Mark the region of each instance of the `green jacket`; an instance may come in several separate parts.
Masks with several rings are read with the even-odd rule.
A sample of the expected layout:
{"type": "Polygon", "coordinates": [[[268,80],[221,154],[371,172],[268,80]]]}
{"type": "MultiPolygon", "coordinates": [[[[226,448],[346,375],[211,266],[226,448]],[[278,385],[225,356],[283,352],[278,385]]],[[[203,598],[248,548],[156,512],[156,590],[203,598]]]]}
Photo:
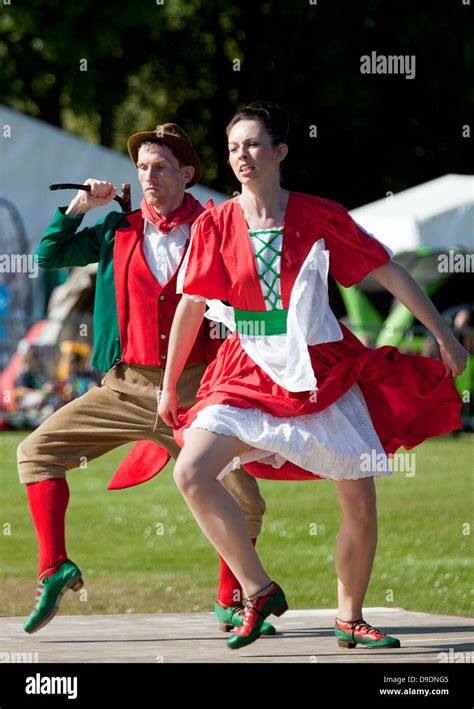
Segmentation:
{"type": "Polygon", "coordinates": [[[120,339],[115,289],[113,257],[115,229],[128,226],[126,218],[130,213],[110,212],[93,226],[77,231],[83,219],[83,215],[75,217],[65,216],[66,207],[61,207],[57,211],[35,252],[40,266],[46,269],[84,266],[91,263],[98,263],[93,319],[94,333],[94,347],[92,366],[107,372],[111,367],[120,362],[122,353],[120,339]]]}

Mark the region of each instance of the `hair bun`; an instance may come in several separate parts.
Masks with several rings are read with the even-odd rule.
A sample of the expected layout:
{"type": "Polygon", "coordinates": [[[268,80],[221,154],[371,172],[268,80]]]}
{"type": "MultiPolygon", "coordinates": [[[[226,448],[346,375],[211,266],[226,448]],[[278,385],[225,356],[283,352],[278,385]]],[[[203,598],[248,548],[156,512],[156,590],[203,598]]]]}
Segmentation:
{"type": "Polygon", "coordinates": [[[286,142],[289,129],[289,121],[288,116],[284,109],[276,103],[269,101],[258,101],[248,104],[246,108],[265,116],[264,122],[275,138],[277,143],[281,143],[286,142]]]}

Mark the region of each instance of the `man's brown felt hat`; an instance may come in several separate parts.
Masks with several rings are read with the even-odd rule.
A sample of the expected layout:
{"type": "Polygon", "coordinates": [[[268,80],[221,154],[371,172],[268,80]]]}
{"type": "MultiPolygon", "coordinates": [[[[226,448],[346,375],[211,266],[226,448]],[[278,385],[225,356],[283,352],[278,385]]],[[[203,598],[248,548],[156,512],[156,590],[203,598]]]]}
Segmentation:
{"type": "Polygon", "coordinates": [[[166,123],[157,125],[155,130],[137,133],[129,137],[128,142],[128,151],[135,166],[137,166],[139,146],[143,141],[151,139],[159,139],[174,149],[181,158],[185,164],[193,166],[195,170],[193,178],[187,184],[187,189],[200,181],[202,173],[202,168],[201,163],[189,137],[184,130],[174,123],[166,123]]]}

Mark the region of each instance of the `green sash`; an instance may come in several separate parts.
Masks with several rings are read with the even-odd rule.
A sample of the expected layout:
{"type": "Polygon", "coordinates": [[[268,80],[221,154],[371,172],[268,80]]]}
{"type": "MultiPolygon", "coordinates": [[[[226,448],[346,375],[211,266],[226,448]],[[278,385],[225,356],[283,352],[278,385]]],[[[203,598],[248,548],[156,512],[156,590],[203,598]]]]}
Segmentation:
{"type": "Polygon", "coordinates": [[[241,310],[234,307],[234,313],[236,325],[236,331],[240,334],[254,336],[261,336],[279,334],[283,334],[287,332],[287,323],[288,309],[277,309],[269,311],[263,311],[241,310]]]}

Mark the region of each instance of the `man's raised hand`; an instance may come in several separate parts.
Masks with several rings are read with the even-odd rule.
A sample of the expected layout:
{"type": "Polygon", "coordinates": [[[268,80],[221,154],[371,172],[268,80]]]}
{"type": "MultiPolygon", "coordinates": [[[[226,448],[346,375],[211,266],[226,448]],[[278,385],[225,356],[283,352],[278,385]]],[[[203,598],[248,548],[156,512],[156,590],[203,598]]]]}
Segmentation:
{"type": "Polygon", "coordinates": [[[112,183],[92,178],[88,178],[83,184],[92,186],[90,191],[78,190],[77,194],[70,203],[66,211],[66,215],[73,216],[84,214],[91,209],[107,204],[115,198],[117,190],[112,183]]]}

